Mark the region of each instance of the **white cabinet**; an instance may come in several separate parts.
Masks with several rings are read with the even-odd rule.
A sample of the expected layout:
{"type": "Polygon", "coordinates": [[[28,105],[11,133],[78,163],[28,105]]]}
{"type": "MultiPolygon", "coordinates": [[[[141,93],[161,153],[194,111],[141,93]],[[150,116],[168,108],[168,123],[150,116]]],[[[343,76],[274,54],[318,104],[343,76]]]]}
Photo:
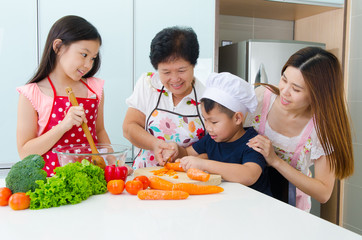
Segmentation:
{"type": "Polygon", "coordinates": [[[13,163],[19,160],[16,145],[16,117],[18,94],[15,90],[16,86],[24,85],[34,73],[37,66],[37,55],[41,56],[48,33],[55,21],[66,15],[78,15],[92,23],[98,30],[102,37],[103,43],[100,49],[102,65],[96,76],[105,80],[105,126],[112,143],[131,145],[123,136],[122,126],[127,107],[125,100],[132,93],[134,85],[141,73],[154,70],[149,60],[149,53],[151,40],[157,32],[166,27],[177,25],[192,27],[198,36],[200,44],[200,57],[194,73],[204,76],[209,71],[213,70],[214,61],[216,0],[180,0],[106,0],[102,1],[94,0],[63,0],[60,4],[47,0],[30,1],[26,0],[16,0],[10,1],[0,0],[0,71],[2,79],[1,98],[3,106],[2,114],[0,143],[3,150],[0,160],[0,164],[13,163]]]}
{"type": "Polygon", "coordinates": [[[39,15],[40,51],[42,52],[49,31],[54,22],[65,15],[77,15],[83,17],[94,25],[99,32],[102,38],[102,45],[100,49],[101,63],[101,67],[96,76],[105,80],[105,85],[104,89],[105,97],[104,114],[105,122],[105,126],[112,143],[131,145],[128,141],[123,138],[122,129],[123,120],[126,110],[125,98],[132,93],[133,86],[132,82],[133,55],[132,45],[133,41],[133,0],[124,0],[120,1],[114,0],[107,0],[103,1],[93,0],[63,0],[61,4],[56,4],[52,1],[46,0],[39,0],[39,15]]]}
{"type": "Polygon", "coordinates": [[[8,163],[15,162],[19,160],[16,144],[16,127],[18,94],[15,87],[23,85],[31,78],[37,65],[37,45],[36,38],[37,34],[36,21],[36,1],[22,0],[14,0],[10,1],[4,0],[0,0],[0,75],[1,79],[0,96],[1,109],[0,134],[0,147],[1,151],[0,164],[0,168],[9,166],[8,163]]]}
{"type": "Polygon", "coordinates": [[[135,19],[134,23],[135,45],[135,81],[143,72],[154,71],[149,59],[150,47],[151,41],[156,34],[164,28],[172,26],[185,26],[192,27],[197,35],[200,46],[200,55],[195,70],[195,75],[203,81],[205,80],[206,72],[214,70],[214,62],[215,31],[216,19],[216,0],[185,0],[181,1],[177,0],[135,0],[135,19]]]}

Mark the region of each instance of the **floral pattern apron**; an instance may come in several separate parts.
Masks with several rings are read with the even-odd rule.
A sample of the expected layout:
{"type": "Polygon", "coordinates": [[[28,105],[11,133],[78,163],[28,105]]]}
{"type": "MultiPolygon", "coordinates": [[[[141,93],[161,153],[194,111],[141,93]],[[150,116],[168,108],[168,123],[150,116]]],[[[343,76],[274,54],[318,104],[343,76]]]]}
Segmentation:
{"type": "MultiPolygon", "coordinates": [[[[288,203],[300,209],[304,210],[309,211],[311,207],[310,198],[308,195],[301,191],[289,182],[288,193],[288,203]]],[[[304,147],[307,143],[314,128],[313,118],[308,122],[307,126],[303,132],[300,140],[296,148],[289,164],[298,170],[297,165],[298,160],[302,151],[304,147]]],[[[264,95],[263,103],[260,122],[258,133],[262,135],[264,134],[265,130],[266,119],[268,112],[270,103],[271,91],[268,89],[266,89],[264,95]]],[[[278,156],[281,157],[283,156],[278,156]]]]}
{"type": "MultiPolygon", "coordinates": [[[[71,106],[71,104],[66,96],[57,96],[56,91],[53,84],[51,80],[48,75],[48,80],[53,90],[54,97],[53,102],[51,113],[47,124],[44,130],[41,135],[52,129],[53,127],[57,125],[65,118],[66,112],[71,106]]],[[[92,92],[93,92],[96,98],[76,98],[80,106],[83,106],[88,122],[87,124],[91,134],[97,144],[96,128],[95,128],[97,116],[97,111],[99,99],[95,93],[86,83],[81,80],[82,83],[92,92]]],[[[85,135],[81,126],[78,127],[74,125],[73,127],[62,136],[54,146],[55,147],[66,145],[79,144],[86,144],[87,140],[85,135]]],[[[52,152],[52,148],[48,152],[43,155],[45,161],[45,165],[43,169],[47,172],[47,176],[50,177],[54,175],[54,169],[59,166],[59,162],[56,153],[52,152]]]]}
{"type": "MultiPolygon", "coordinates": [[[[193,91],[195,96],[195,106],[197,111],[197,115],[184,115],[163,109],[158,107],[162,96],[164,92],[164,86],[160,91],[159,97],[155,108],[148,117],[146,124],[146,130],[152,135],[167,142],[176,142],[180,146],[187,147],[198,141],[200,139],[205,135],[205,128],[199,112],[196,92],[193,87],[193,91]]],[[[146,167],[157,166],[158,162],[155,158],[153,151],[149,150],[141,149],[134,160],[133,167],[134,169],[146,167]]]]}

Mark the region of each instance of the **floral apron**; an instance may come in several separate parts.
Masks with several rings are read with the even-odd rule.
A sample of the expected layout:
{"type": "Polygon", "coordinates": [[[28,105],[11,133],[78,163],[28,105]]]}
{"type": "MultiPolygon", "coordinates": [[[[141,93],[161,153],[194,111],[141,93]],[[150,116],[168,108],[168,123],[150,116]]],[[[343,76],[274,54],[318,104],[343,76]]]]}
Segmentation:
{"type": "MultiPolygon", "coordinates": [[[[54,97],[53,102],[51,113],[49,117],[48,122],[44,130],[41,135],[45,133],[61,122],[64,118],[66,114],[66,111],[70,108],[71,104],[68,99],[68,97],[61,96],[57,96],[56,91],[53,84],[51,80],[48,75],[49,82],[53,90],[54,97]]],[[[95,126],[97,115],[98,102],[99,102],[98,98],[94,91],[84,82],[81,79],[81,81],[90,91],[94,93],[96,97],[95,99],[89,98],[76,98],[80,106],[83,106],[88,122],[87,124],[96,144],[97,142],[96,130],[95,126]]],[[[81,126],[78,127],[74,125],[71,129],[64,134],[53,147],[56,147],[65,145],[80,144],[88,142],[83,131],[81,126]]],[[[45,161],[45,165],[43,169],[47,172],[47,176],[50,177],[54,175],[54,169],[59,166],[59,162],[56,153],[52,152],[52,149],[51,149],[43,155],[45,161]]]]}
{"type": "MultiPolygon", "coordinates": [[[[308,195],[301,191],[289,182],[288,193],[288,203],[300,209],[309,211],[311,207],[310,198],[308,195]]],[[[314,128],[313,118],[308,122],[307,126],[303,132],[301,138],[291,159],[290,165],[297,169],[297,162],[300,156],[302,150],[304,146],[307,142],[314,128]]],[[[263,103],[260,122],[258,133],[264,136],[266,122],[266,118],[268,113],[270,103],[271,91],[268,89],[266,89],[264,95],[263,103]]]]}
{"type": "MultiPolygon", "coordinates": [[[[193,89],[195,97],[195,106],[197,111],[197,115],[184,115],[163,109],[158,107],[159,103],[164,91],[164,87],[162,87],[159,96],[156,107],[155,108],[148,117],[146,124],[146,130],[152,135],[167,142],[175,142],[182,147],[187,147],[202,138],[205,134],[205,128],[199,112],[196,92],[194,88],[193,89]]],[[[155,158],[153,151],[149,150],[141,149],[134,160],[133,167],[134,169],[146,167],[157,166],[158,162],[155,158]]]]}

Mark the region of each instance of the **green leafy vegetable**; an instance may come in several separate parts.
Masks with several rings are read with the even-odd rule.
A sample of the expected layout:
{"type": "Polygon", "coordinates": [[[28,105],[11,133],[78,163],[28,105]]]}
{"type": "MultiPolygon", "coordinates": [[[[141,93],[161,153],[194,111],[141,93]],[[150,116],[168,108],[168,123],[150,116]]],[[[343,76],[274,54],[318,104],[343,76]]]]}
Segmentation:
{"type": "Polygon", "coordinates": [[[34,192],[27,192],[31,200],[30,209],[40,209],[54,207],[69,204],[76,204],[86,199],[92,195],[101,194],[107,192],[107,184],[104,178],[104,170],[92,164],[86,160],[82,160],[82,162],[70,163],[62,167],[57,167],[55,170],[55,175],[49,179],[46,183],[42,180],[36,181],[39,186],[34,192]]]}
{"type": "Polygon", "coordinates": [[[45,163],[42,156],[34,154],[35,155],[30,155],[26,157],[22,160],[14,164],[10,170],[5,180],[7,188],[11,189],[12,193],[34,191],[37,186],[36,180],[41,180],[46,182],[47,173],[41,169],[44,167],[45,163]]]}

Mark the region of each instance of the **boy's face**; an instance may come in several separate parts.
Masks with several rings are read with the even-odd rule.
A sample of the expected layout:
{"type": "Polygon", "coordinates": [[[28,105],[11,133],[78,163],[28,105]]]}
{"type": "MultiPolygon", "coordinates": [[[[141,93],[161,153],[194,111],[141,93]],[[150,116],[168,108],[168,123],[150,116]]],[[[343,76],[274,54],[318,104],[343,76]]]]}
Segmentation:
{"type": "Polygon", "coordinates": [[[205,110],[203,104],[201,104],[202,116],[203,114],[206,129],[211,138],[216,142],[232,142],[236,140],[240,137],[240,131],[241,129],[235,118],[235,114],[231,119],[226,113],[220,111],[219,107],[215,107],[207,114],[205,110]]]}

